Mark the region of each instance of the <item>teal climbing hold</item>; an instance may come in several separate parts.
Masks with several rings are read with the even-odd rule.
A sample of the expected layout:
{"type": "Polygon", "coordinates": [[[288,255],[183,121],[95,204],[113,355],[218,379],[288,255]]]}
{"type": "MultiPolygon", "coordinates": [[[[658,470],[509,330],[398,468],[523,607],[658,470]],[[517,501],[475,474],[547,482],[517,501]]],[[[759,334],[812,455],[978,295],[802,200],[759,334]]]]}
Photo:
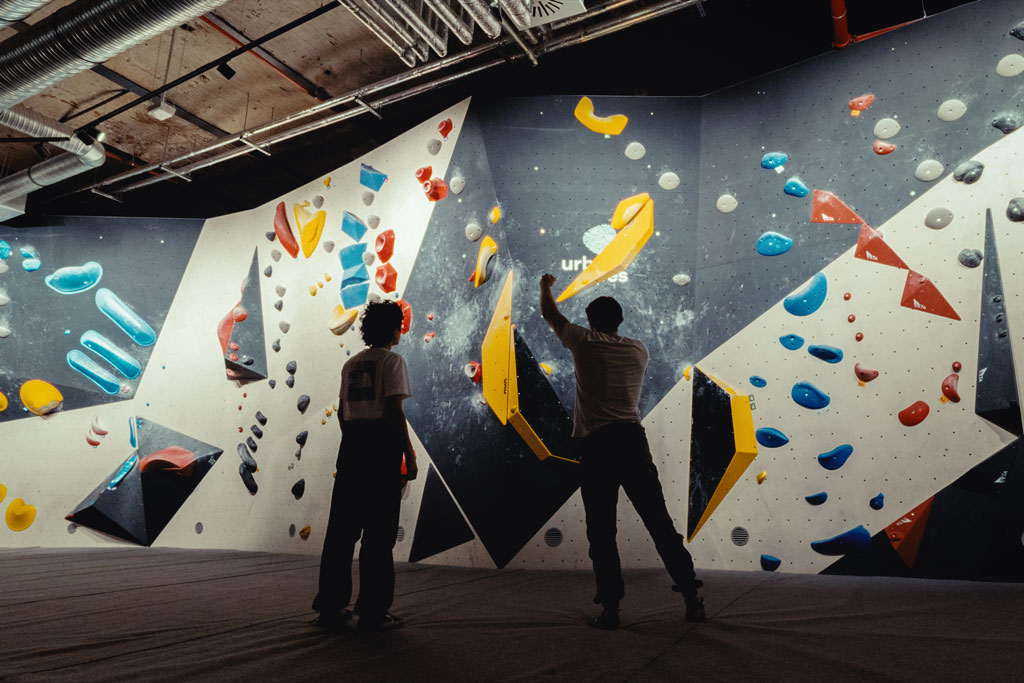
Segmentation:
{"type": "Polygon", "coordinates": [[[749,380],[752,385],[759,388],[763,387],[767,385],[767,380],[762,377],[754,375],[756,376],[751,376],[749,380]]]}
{"type": "Polygon", "coordinates": [[[817,311],[823,303],[827,295],[827,280],[823,272],[818,272],[800,289],[785,298],[783,302],[784,308],[790,313],[796,316],[807,316],[817,311]]]}
{"type": "Polygon", "coordinates": [[[779,341],[784,347],[790,350],[796,350],[802,347],[804,343],[804,339],[798,335],[794,334],[790,334],[779,337],[779,341]]]}
{"type": "Polygon", "coordinates": [[[836,347],[825,345],[811,345],[807,349],[809,354],[831,364],[839,363],[843,359],[844,355],[842,350],[836,347]]]}
{"type": "Polygon", "coordinates": [[[781,564],[781,559],[777,557],[767,554],[762,554],[760,557],[761,568],[766,571],[775,571],[781,564]]]}
{"type": "Polygon", "coordinates": [[[858,526],[831,538],[811,542],[811,548],[822,555],[841,555],[866,548],[871,543],[871,535],[863,525],[858,526]]]}
{"type": "Polygon", "coordinates": [[[771,231],[767,231],[758,238],[756,245],[756,249],[759,254],[766,256],[773,256],[780,255],[788,251],[793,246],[793,240],[786,236],[776,232],[771,231]]]}
{"type": "Polygon", "coordinates": [[[833,471],[838,469],[843,466],[854,450],[853,446],[848,444],[844,444],[830,451],[818,455],[819,464],[825,469],[833,471]]]}
{"type": "Polygon", "coordinates": [[[761,162],[761,167],[764,169],[775,169],[780,167],[788,161],[788,156],[782,152],[770,152],[763,155],[761,162]]]}
{"type": "Polygon", "coordinates": [[[787,181],[784,187],[784,193],[793,196],[800,198],[806,197],[810,191],[806,184],[799,177],[793,177],[787,181]]]}
{"type": "Polygon", "coordinates": [[[789,438],[777,429],[768,427],[756,430],[755,437],[759,444],[767,448],[775,448],[783,446],[789,442],[789,438]]]}
{"type": "Polygon", "coordinates": [[[872,509],[877,510],[881,510],[884,506],[884,493],[880,493],[874,497],[870,499],[869,504],[872,509]]]}
{"type": "Polygon", "coordinates": [[[830,397],[819,389],[809,382],[798,382],[792,387],[791,396],[797,404],[809,409],[820,409],[828,406],[830,402],[830,397]]]}
{"type": "Polygon", "coordinates": [[[809,495],[804,498],[809,504],[813,506],[817,506],[821,505],[827,501],[828,497],[827,492],[821,492],[809,495]]]}

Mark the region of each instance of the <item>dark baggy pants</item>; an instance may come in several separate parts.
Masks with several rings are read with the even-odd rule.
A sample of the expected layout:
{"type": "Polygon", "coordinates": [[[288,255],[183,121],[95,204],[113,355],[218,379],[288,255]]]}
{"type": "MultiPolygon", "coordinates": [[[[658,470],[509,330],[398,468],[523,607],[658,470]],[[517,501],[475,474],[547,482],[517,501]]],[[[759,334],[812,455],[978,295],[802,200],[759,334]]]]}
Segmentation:
{"type": "Polygon", "coordinates": [[[597,586],[595,602],[614,607],[625,594],[616,539],[616,510],[619,487],[623,488],[650,534],[661,557],[679,592],[689,599],[696,594],[695,574],[692,558],[683,543],[683,538],[676,530],[667,509],[657,471],[652,459],[644,429],[640,424],[623,422],[607,425],[577,441],[582,465],[582,494],[586,515],[587,533],[597,586]]]}
{"type": "Polygon", "coordinates": [[[382,616],[392,605],[394,590],[394,568],[392,552],[396,541],[401,499],[400,470],[403,446],[383,420],[362,420],[347,423],[339,451],[329,519],[322,555],[318,592],[312,608],[323,613],[337,613],[348,605],[352,594],[352,565],[355,542],[362,538],[359,559],[360,586],[355,610],[362,619],[372,620],[382,616]]]}

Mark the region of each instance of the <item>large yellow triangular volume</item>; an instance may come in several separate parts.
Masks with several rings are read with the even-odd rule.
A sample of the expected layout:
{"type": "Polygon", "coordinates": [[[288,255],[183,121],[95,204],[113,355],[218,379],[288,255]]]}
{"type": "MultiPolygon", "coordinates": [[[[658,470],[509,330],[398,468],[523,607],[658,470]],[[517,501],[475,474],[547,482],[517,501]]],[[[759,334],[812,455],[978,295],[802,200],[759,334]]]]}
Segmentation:
{"type": "Polygon", "coordinates": [[[704,373],[730,395],[733,432],[735,451],[727,468],[687,541],[691,541],[717,508],[731,489],[738,481],[755,458],[758,452],[749,396],[738,394],[730,387],[709,374],[704,373]]]}
{"type": "Polygon", "coordinates": [[[547,447],[518,410],[514,410],[510,415],[509,422],[531,450],[541,461],[553,456],[547,447]]]}
{"type": "Polygon", "coordinates": [[[294,204],[293,209],[299,231],[301,246],[305,257],[309,258],[315,250],[320,240],[324,228],[326,217],[326,212],[321,210],[313,214],[306,208],[309,204],[308,200],[302,204],[294,204]]]}
{"type": "Polygon", "coordinates": [[[574,111],[575,117],[588,129],[595,132],[608,135],[619,135],[628,123],[628,118],[624,115],[619,114],[603,117],[594,115],[594,104],[589,97],[584,96],[579,101],[574,111]]]}
{"type": "Polygon", "coordinates": [[[513,409],[518,410],[518,399],[511,316],[513,280],[513,271],[509,270],[507,277],[483,341],[481,355],[483,396],[485,400],[502,424],[506,424],[513,409]]]}
{"type": "MultiPolygon", "coordinates": [[[[618,232],[612,240],[595,258],[567,287],[559,296],[557,301],[561,302],[625,270],[640,252],[654,232],[654,201],[648,199],[628,224],[618,232]]],[[[634,198],[628,198],[619,203],[620,208],[624,202],[633,203],[634,198]]],[[[617,207],[616,216],[621,211],[617,207]]]]}
{"type": "Polygon", "coordinates": [[[609,224],[616,230],[620,230],[633,220],[645,203],[651,199],[648,193],[641,193],[621,200],[616,207],[609,224]]]}

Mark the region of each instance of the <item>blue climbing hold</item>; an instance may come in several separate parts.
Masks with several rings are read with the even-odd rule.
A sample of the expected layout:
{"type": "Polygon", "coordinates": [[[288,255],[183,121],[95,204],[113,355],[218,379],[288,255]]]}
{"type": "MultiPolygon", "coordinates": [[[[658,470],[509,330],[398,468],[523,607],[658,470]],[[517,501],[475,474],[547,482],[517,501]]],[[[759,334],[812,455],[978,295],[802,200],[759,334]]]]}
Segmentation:
{"type": "Polygon", "coordinates": [[[788,156],[782,152],[770,152],[763,155],[761,162],[762,169],[774,169],[780,167],[788,161],[788,156]]]}
{"type": "Polygon", "coordinates": [[[343,232],[351,237],[354,241],[359,242],[368,231],[368,227],[357,217],[349,212],[345,211],[343,217],[342,225],[341,227],[343,232]]]}
{"type": "Polygon", "coordinates": [[[789,442],[789,438],[779,430],[770,427],[756,430],[755,436],[758,443],[767,448],[775,448],[783,446],[789,442]]]}
{"type": "Polygon", "coordinates": [[[758,238],[756,245],[756,249],[759,254],[767,256],[773,256],[780,255],[788,251],[793,246],[793,240],[786,236],[776,232],[771,231],[767,231],[758,238]]]}
{"type": "Polygon", "coordinates": [[[343,271],[342,281],[341,285],[342,289],[352,285],[360,284],[369,280],[369,273],[364,263],[360,261],[358,265],[347,268],[343,271]]]}
{"type": "Polygon", "coordinates": [[[116,488],[138,462],[139,460],[138,454],[133,454],[129,459],[125,461],[119,471],[112,479],[108,485],[108,489],[112,490],[116,488]]]}
{"type": "Polygon", "coordinates": [[[344,308],[350,310],[366,303],[369,291],[369,281],[359,283],[346,286],[341,288],[341,294],[342,304],[344,308]]]}
{"type": "Polygon", "coordinates": [[[836,470],[843,466],[854,450],[853,446],[848,444],[844,444],[830,451],[818,455],[819,464],[824,468],[831,471],[836,470]]]}
{"type": "Polygon", "coordinates": [[[4,240],[0,240],[0,259],[6,259],[10,256],[12,252],[10,244],[4,240]]]}
{"type": "Polygon", "coordinates": [[[38,253],[34,247],[23,247],[19,249],[21,257],[30,259],[33,258],[38,258],[38,253]]]}
{"type": "Polygon", "coordinates": [[[80,343],[85,347],[93,351],[112,366],[121,374],[128,379],[136,379],[141,373],[141,364],[132,355],[104,336],[93,330],[88,330],[80,337],[80,343]]]}
{"type": "Polygon", "coordinates": [[[827,492],[821,492],[809,495],[804,498],[809,504],[813,506],[817,506],[822,504],[826,502],[828,498],[827,492]]]}
{"type": "Polygon", "coordinates": [[[798,335],[794,334],[790,334],[779,337],[779,341],[784,347],[790,350],[796,350],[802,347],[804,343],[804,339],[798,335]]]}
{"type": "Polygon", "coordinates": [[[806,184],[799,177],[793,177],[787,181],[784,187],[784,193],[793,196],[800,198],[806,197],[810,191],[806,184]]]}
{"type": "Polygon", "coordinates": [[[775,571],[781,564],[781,559],[771,555],[765,554],[760,555],[760,561],[762,569],[766,571],[775,571]]]}
{"type": "Polygon", "coordinates": [[[343,269],[347,269],[364,265],[363,256],[367,247],[366,243],[357,243],[339,250],[339,259],[343,269]]]}
{"type": "Polygon", "coordinates": [[[791,396],[796,403],[801,406],[810,409],[820,409],[829,405],[830,401],[830,397],[812,384],[808,382],[798,382],[792,387],[791,396]]]}
{"type": "Polygon", "coordinates": [[[45,284],[53,290],[62,294],[72,294],[85,291],[96,285],[103,275],[103,268],[98,262],[90,261],[81,266],[72,266],[61,268],[44,278],[45,284]]]}
{"type": "Polygon", "coordinates": [[[369,165],[362,162],[360,172],[360,184],[375,192],[378,192],[388,177],[386,173],[380,171],[369,165]]]}
{"type": "Polygon", "coordinates": [[[807,316],[817,311],[825,300],[827,293],[827,280],[823,272],[817,272],[808,282],[805,286],[785,298],[783,304],[785,309],[790,313],[796,316],[807,316]]]}
{"type": "Polygon", "coordinates": [[[67,353],[66,358],[68,365],[93,382],[109,395],[116,395],[120,389],[120,383],[115,376],[83,352],[77,349],[73,349],[67,353]]]}
{"type": "Polygon", "coordinates": [[[877,510],[881,510],[884,506],[884,493],[880,493],[874,497],[870,499],[869,504],[872,509],[877,510]]]}
{"type": "Polygon", "coordinates": [[[842,555],[851,552],[865,549],[871,543],[871,535],[863,525],[858,526],[829,539],[820,540],[811,542],[811,548],[822,555],[842,555]]]}
{"type": "Polygon", "coordinates": [[[22,262],[22,266],[25,271],[29,272],[33,272],[39,270],[41,266],[41,261],[37,258],[25,258],[22,262]]]}
{"type": "Polygon", "coordinates": [[[844,355],[842,350],[836,347],[825,345],[810,345],[808,348],[808,353],[831,364],[838,363],[843,360],[844,355]]]}
{"type": "Polygon", "coordinates": [[[136,448],[137,444],[135,428],[136,428],[135,419],[130,417],[129,419],[130,435],[130,444],[132,448],[136,448]]]}
{"type": "Polygon", "coordinates": [[[762,377],[754,375],[750,377],[750,383],[754,386],[759,388],[763,387],[767,385],[767,380],[762,377]]]}

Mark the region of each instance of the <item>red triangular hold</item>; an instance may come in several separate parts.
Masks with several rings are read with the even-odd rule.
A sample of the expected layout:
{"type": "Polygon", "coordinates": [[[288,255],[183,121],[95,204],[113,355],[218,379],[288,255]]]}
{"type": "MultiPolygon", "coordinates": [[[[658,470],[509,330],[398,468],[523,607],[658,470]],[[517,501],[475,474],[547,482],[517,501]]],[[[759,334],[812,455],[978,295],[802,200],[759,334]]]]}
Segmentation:
{"type": "Polygon", "coordinates": [[[856,212],[830,191],[814,190],[812,201],[812,213],[811,222],[818,223],[855,224],[865,222],[856,212]]]}
{"type": "Polygon", "coordinates": [[[896,521],[886,527],[886,535],[893,548],[908,567],[913,567],[917,556],[934,500],[934,495],[922,503],[896,521]]]}
{"type": "Polygon", "coordinates": [[[960,317],[939,291],[935,284],[926,277],[914,271],[909,270],[901,302],[902,306],[927,313],[949,318],[960,321],[960,317]]]}
{"type": "Polygon", "coordinates": [[[879,233],[866,224],[863,224],[860,232],[854,257],[875,263],[903,269],[910,269],[903,261],[884,241],[879,233]]]}

